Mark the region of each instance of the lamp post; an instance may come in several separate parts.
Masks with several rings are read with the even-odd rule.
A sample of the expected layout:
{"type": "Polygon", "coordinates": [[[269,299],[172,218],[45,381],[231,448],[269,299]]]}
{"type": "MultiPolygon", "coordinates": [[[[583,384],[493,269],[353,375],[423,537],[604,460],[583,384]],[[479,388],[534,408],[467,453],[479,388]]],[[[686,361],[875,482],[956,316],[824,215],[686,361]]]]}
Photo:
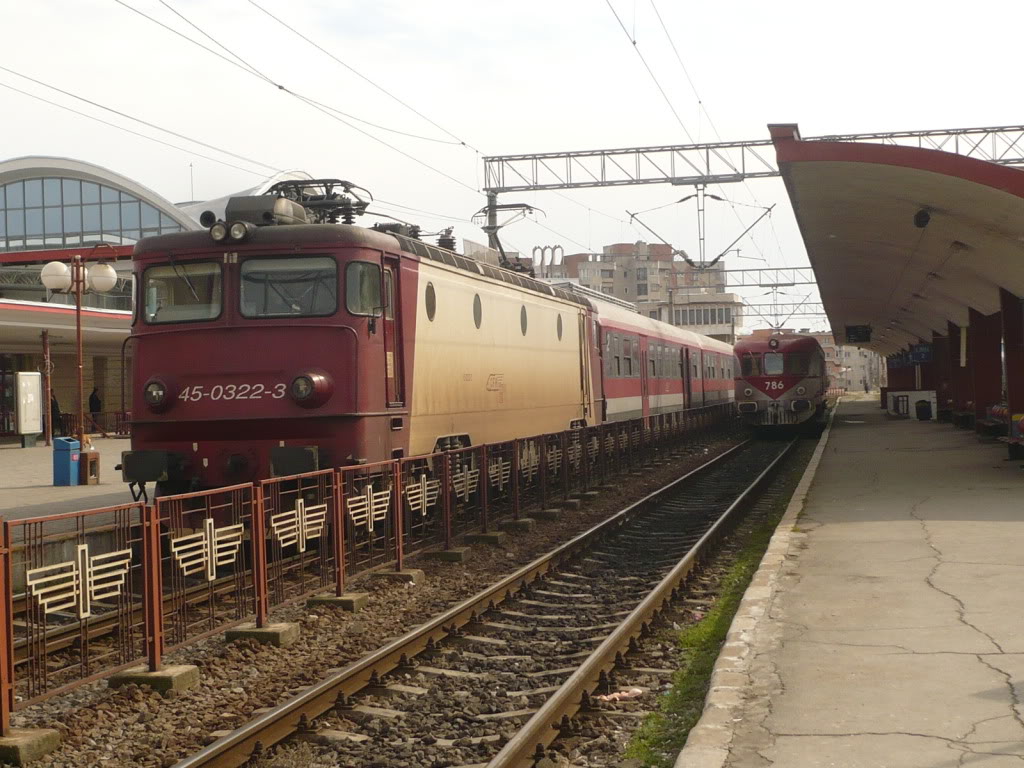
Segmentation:
{"type": "Polygon", "coordinates": [[[42,282],[47,289],[56,293],[73,294],[75,299],[77,378],[77,435],[80,450],[84,449],[85,424],[84,419],[83,355],[82,327],[81,322],[82,296],[88,290],[99,293],[106,293],[116,285],[117,277],[115,270],[110,264],[103,262],[97,264],[90,269],[86,268],[85,261],[94,254],[99,247],[104,246],[113,249],[109,244],[101,243],[96,246],[84,257],[79,254],[73,255],[71,265],[56,261],[50,262],[43,267],[40,274],[42,282]]]}

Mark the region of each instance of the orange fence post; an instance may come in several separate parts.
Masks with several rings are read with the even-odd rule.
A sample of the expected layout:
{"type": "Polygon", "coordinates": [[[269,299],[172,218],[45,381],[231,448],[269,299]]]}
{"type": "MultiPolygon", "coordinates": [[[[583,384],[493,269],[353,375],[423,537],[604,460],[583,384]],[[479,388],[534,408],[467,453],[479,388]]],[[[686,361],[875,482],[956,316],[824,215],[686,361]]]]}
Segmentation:
{"type": "Polygon", "coordinates": [[[401,571],[404,566],[404,554],[403,539],[404,535],[403,514],[403,507],[401,489],[400,467],[398,462],[394,461],[391,466],[392,486],[392,499],[394,519],[396,571],[401,571]]]}
{"type": "Polygon", "coordinates": [[[0,736],[9,736],[11,728],[11,716],[14,705],[14,650],[13,627],[13,595],[11,573],[11,536],[9,524],[3,520],[3,540],[0,546],[0,599],[2,603],[0,610],[0,682],[0,736]]]}
{"type": "Polygon", "coordinates": [[[334,538],[333,545],[335,549],[335,593],[339,598],[344,594],[346,570],[345,541],[345,519],[342,494],[343,486],[342,473],[334,470],[335,501],[332,513],[334,521],[334,538]]]}
{"type": "Polygon", "coordinates": [[[257,495],[253,510],[251,522],[252,554],[252,566],[255,601],[256,625],[259,628],[265,627],[269,610],[269,592],[266,550],[266,537],[263,481],[259,485],[254,487],[254,491],[257,495]]]}
{"type": "Polygon", "coordinates": [[[149,671],[154,672],[161,670],[164,647],[161,550],[159,529],[160,520],[156,505],[146,505],[143,509],[144,530],[142,539],[143,557],[144,591],[143,597],[144,621],[149,671]]]}

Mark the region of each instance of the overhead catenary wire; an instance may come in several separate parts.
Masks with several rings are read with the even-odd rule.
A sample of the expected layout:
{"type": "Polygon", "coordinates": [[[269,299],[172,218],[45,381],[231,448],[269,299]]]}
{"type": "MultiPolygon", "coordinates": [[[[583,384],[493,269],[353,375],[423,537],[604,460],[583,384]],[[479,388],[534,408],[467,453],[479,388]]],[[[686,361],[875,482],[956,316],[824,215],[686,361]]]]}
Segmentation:
{"type": "MultiPolygon", "coordinates": [[[[187,41],[225,61],[245,72],[310,106],[325,115],[433,172],[475,193],[479,191],[474,187],[441,170],[350,122],[346,118],[357,119],[363,122],[368,122],[345,113],[333,107],[329,107],[302,95],[253,71],[182,33],[168,26],[121,0],[113,0],[117,3],[131,10],[155,24],[173,32],[187,41]]],[[[226,46],[220,46],[226,50],[226,46]]],[[[382,127],[374,124],[374,127],[382,127]]]]}
{"type": "MultiPolygon", "coordinates": [[[[281,172],[282,169],[188,136],[105,105],[4,66],[0,65],[0,70],[99,109],[189,142],[274,172],[281,172]]],[[[19,91],[29,96],[98,121],[129,132],[126,128],[90,116],[59,104],[23,91],[19,91]]],[[[218,160],[213,160],[252,173],[256,173],[218,160]]],[[[206,159],[212,158],[193,153],[206,159]]],[[[12,86],[6,86],[16,91],[12,86]]]]}
{"type": "MultiPolygon", "coordinates": [[[[369,77],[353,67],[282,19],[262,6],[254,0],[246,0],[252,5],[283,27],[287,29],[314,48],[418,116],[456,140],[462,145],[474,151],[478,158],[482,155],[482,151],[415,108],[387,89],[369,77]]],[[[558,192],[556,194],[590,212],[596,213],[617,222],[624,224],[631,224],[625,220],[580,202],[565,194],[558,192]]],[[[476,181],[479,187],[479,177],[476,181]]]]}
{"type": "MultiPolygon", "coordinates": [[[[164,140],[98,117],[5,83],[0,82],[0,86],[24,96],[151,142],[259,177],[264,181],[274,174],[253,170],[164,140]]],[[[186,135],[178,133],[141,119],[98,103],[9,69],[0,65],[0,69],[78,100],[154,129],[167,133],[181,139],[245,161],[277,173],[285,172],[285,170],[229,151],[186,135]]],[[[391,201],[378,199],[374,201],[393,208],[407,210],[438,219],[472,223],[469,218],[438,213],[391,201]]]]}
{"type": "Polygon", "coordinates": [[[20,89],[0,81],[0,87],[16,92],[30,98],[119,130],[182,152],[200,158],[266,179],[268,175],[264,172],[255,171],[187,148],[181,147],[153,136],[149,136],[145,134],[89,114],[73,108],[20,89]]]}
{"type": "Polygon", "coordinates": [[[472,149],[479,154],[478,150],[463,139],[418,110],[400,98],[390,91],[342,60],[288,23],[253,0],[247,0],[251,5],[325,55],[396,102],[452,138],[458,143],[472,149]]]}
{"type": "Polygon", "coordinates": [[[634,50],[640,59],[655,85],[682,129],[684,133],[691,143],[697,143],[692,136],[679,115],[663,87],[662,87],[655,74],[640,50],[635,39],[629,32],[616,11],[610,0],[604,0],[618,23],[623,32],[629,40],[634,50]]]}
{"type": "MultiPolygon", "coordinates": [[[[151,22],[176,35],[247,74],[255,77],[280,90],[303,100],[307,98],[279,83],[251,65],[219,41],[214,41],[220,48],[228,53],[232,58],[217,51],[190,37],[122,0],[113,0],[119,4],[151,22]]],[[[348,119],[365,124],[377,129],[414,139],[448,145],[456,145],[460,142],[426,136],[379,124],[365,119],[331,106],[319,105],[338,113],[348,119]]],[[[210,40],[214,38],[163,0],[160,1],[180,18],[210,40]]]]}
{"type": "MultiPolygon", "coordinates": [[[[722,141],[721,135],[697,89],[696,85],[684,63],[682,58],[669,30],[663,19],[657,6],[655,0],[649,0],[652,8],[680,67],[697,101],[699,112],[703,112],[717,140],[722,141]]],[[[773,220],[769,219],[769,224],[781,257],[782,247],[773,220]]],[[[745,178],[742,183],[756,204],[761,207],[761,202],[745,178]]],[[[751,235],[751,240],[763,259],[764,255],[753,235],[751,235]]],[[[738,213],[733,212],[738,221],[744,223],[738,213]]],[[[731,158],[728,150],[724,150],[726,156],[731,158]]]]}

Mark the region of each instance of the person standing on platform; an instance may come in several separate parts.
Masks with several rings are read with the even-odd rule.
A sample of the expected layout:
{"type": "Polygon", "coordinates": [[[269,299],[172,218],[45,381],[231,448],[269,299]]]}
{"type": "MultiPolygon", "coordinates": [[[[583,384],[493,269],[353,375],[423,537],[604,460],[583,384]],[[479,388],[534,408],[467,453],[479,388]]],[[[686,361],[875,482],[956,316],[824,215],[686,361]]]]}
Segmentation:
{"type": "Polygon", "coordinates": [[[98,391],[98,387],[94,387],[89,397],[88,404],[92,422],[95,427],[100,429],[98,421],[100,413],[102,410],[102,403],[98,391]]]}
{"type": "Polygon", "coordinates": [[[62,432],[62,423],[60,407],[57,399],[55,395],[51,393],[50,407],[51,433],[53,437],[61,436],[62,432]]]}

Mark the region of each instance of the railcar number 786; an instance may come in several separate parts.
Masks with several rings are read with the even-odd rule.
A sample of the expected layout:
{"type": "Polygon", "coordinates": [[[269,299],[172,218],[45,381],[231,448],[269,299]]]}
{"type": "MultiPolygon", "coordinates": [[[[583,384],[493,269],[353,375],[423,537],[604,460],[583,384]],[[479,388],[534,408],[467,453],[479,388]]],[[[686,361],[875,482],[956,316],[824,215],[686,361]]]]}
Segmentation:
{"type": "Polygon", "coordinates": [[[208,387],[201,385],[193,385],[184,388],[178,396],[179,401],[198,402],[204,399],[217,400],[255,400],[267,397],[274,399],[284,399],[287,390],[286,383],[277,383],[269,386],[257,383],[258,384],[237,384],[215,385],[208,387]]]}

